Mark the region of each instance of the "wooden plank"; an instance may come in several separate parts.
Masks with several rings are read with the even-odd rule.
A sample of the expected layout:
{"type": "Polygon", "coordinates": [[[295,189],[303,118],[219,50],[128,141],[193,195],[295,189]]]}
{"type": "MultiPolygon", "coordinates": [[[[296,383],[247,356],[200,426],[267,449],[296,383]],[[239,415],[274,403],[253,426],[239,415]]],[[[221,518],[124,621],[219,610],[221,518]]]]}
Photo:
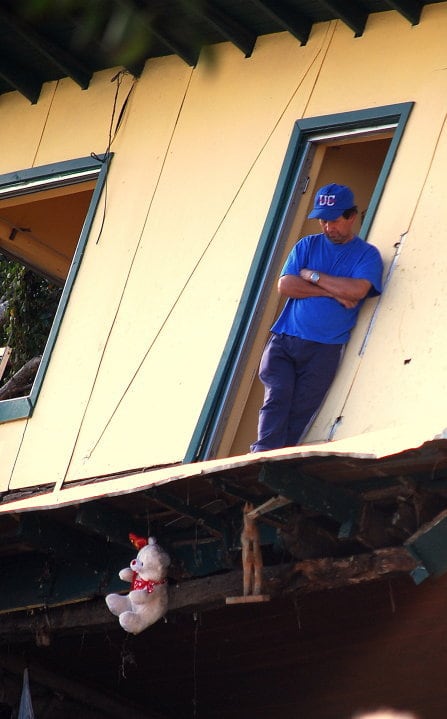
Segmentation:
{"type": "MultiPolygon", "coordinates": [[[[395,574],[405,574],[414,570],[420,564],[404,547],[394,547],[375,551],[371,553],[334,559],[330,558],[305,560],[292,564],[273,567],[264,567],[263,572],[264,587],[272,598],[286,595],[293,592],[306,593],[373,581],[395,574]]],[[[181,583],[169,589],[169,611],[203,609],[224,605],[228,596],[239,596],[242,583],[242,571],[234,571],[229,573],[181,583]]]]}
{"type": "Polygon", "coordinates": [[[226,604],[230,605],[231,604],[243,604],[260,603],[270,601],[270,595],[263,594],[259,595],[252,595],[242,596],[226,597],[226,604]]]}
{"type": "MultiPolygon", "coordinates": [[[[272,600],[295,593],[301,595],[353,585],[357,585],[412,572],[420,565],[403,546],[378,550],[371,553],[337,559],[329,558],[303,561],[274,567],[263,567],[264,586],[272,600]]],[[[52,606],[41,601],[39,606],[46,611],[33,613],[14,611],[0,615],[0,636],[14,636],[15,641],[28,638],[30,633],[34,635],[48,626],[48,617],[53,632],[69,629],[83,631],[86,627],[114,625],[117,620],[109,611],[103,598],[97,598],[100,591],[103,595],[108,591],[124,591],[125,584],[118,579],[115,587],[101,587],[100,576],[89,601],[78,601],[74,604],[66,603],[62,606],[52,606]]],[[[169,586],[169,612],[205,611],[225,606],[227,597],[239,596],[242,583],[242,571],[238,570],[187,581],[169,586]]],[[[75,584],[81,581],[81,577],[77,574],[71,578],[75,584]]],[[[69,566],[68,575],[73,571],[69,566]]],[[[23,595],[23,575],[21,589],[23,595]]],[[[16,604],[15,609],[19,609],[20,605],[16,604]]]]}
{"type": "Polygon", "coordinates": [[[291,503],[291,499],[279,495],[278,497],[273,497],[262,504],[256,507],[251,511],[246,514],[250,519],[254,519],[257,517],[283,507],[291,503]]]}
{"type": "Polygon", "coordinates": [[[59,606],[85,600],[103,594],[128,590],[129,585],[119,580],[118,570],[128,565],[128,562],[116,562],[116,566],[111,565],[108,556],[84,558],[77,561],[54,562],[51,557],[39,557],[23,554],[18,567],[14,565],[14,561],[2,562],[2,570],[8,578],[8,582],[0,596],[0,614],[43,607],[59,606]]]}

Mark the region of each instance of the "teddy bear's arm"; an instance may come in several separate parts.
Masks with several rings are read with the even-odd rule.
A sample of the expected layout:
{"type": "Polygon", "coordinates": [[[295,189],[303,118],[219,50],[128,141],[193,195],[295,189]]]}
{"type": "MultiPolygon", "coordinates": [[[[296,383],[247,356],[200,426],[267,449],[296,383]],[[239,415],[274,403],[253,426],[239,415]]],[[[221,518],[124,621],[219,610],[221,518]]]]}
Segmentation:
{"type": "Polygon", "coordinates": [[[131,582],[132,582],[133,576],[133,571],[128,567],[124,568],[119,571],[119,578],[124,581],[131,582]]]}

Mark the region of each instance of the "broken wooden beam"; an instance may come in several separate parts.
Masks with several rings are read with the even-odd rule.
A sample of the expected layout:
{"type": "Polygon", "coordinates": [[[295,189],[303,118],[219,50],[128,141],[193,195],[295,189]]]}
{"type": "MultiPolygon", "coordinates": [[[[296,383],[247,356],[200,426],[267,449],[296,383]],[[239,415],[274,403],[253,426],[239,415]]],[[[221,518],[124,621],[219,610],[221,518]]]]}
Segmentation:
{"type": "MultiPolygon", "coordinates": [[[[282,565],[264,567],[264,587],[272,600],[290,594],[307,594],[317,591],[328,590],[380,580],[388,577],[407,574],[416,570],[420,563],[405,547],[383,548],[370,553],[339,558],[310,559],[282,565]]],[[[0,616],[0,637],[14,636],[15,641],[29,639],[30,634],[39,640],[40,632],[44,631],[51,642],[51,634],[66,631],[118,626],[117,620],[108,610],[103,598],[98,598],[90,601],[27,612],[11,612],[0,616]]],[[[238,596],[242,583],[242,571],[238,570],[182,582],[169,587],[169,612],[188,612],[205,611],[223,607],[228,596],[238,596]]]]}
{"type": "Polygon", "coordinates": [[[326,558],[314,560],[304,560],[296,563],[292,570],[290,591],[295,588],[307,593],[311,591],[327,590],[379,580],[391,575],[411,573],[419,566],[420,562],[404,547],[377,549],[372,553],[334,559],[326,558]]]}

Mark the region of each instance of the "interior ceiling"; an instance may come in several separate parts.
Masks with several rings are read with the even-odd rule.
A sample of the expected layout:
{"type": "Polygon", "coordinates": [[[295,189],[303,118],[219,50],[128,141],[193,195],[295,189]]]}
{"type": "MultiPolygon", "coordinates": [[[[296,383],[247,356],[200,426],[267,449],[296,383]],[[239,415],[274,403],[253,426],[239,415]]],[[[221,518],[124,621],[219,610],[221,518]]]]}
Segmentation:
{"type": "Polygon", "coordinates": [[[37,102],[43,83],[69,77],[83,89],[87,88],[94,72],[111,67],[122,66],[138,77],[148,58],[176,54],[190,66],[196,65],[202,47],[225,41],[232,42],[247,58],[253,53],[257,38],[261,35],[285,31],[290,32],[300,44],[306,44],[314,23],[337,19],[346,24],[358,38],[366,30],[369,14],[394,10],[398,12],[413,26],[423,20],[423,7],[432,3],[428,0],[236,0],[114,0],[104,0],[100,3],[83,0],[62,3],[58,0],[0,0],[0,94],[16,90],[33,103],[37,102]]]}
{"type": "Polygon", "coordinates": [[[32,270],[58,286],[64,285],[94,190],[92,183],[81,183],[59,191],[46,191],[28,194],[8,200],[0,200],[0,252],[6,258],[19,261],[32,270]]]}

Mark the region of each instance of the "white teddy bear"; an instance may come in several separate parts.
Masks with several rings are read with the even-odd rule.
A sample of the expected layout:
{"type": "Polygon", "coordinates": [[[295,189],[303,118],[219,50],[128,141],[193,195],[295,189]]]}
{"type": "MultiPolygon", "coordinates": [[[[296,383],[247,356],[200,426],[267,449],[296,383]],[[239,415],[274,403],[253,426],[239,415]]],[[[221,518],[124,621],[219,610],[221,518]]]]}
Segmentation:
{"type": "Polygon", "coordinates": [[[170,557],[157,543],[155,537],[139,538],[134,535],[129,535],[133,544],[139,549],[137,557],[131,561],[130,566],[123,569],[118,573],[121,580],[131,582],[131,588],[128,595],[110,594],[106,596],[105,600],[110,611],[119,618],[120,624],[125,631],[133,634],[137,634],[156,622],[167,612],[168,604],[167,577],[166,579],[167,568],[170,563],[170,557]]]}

